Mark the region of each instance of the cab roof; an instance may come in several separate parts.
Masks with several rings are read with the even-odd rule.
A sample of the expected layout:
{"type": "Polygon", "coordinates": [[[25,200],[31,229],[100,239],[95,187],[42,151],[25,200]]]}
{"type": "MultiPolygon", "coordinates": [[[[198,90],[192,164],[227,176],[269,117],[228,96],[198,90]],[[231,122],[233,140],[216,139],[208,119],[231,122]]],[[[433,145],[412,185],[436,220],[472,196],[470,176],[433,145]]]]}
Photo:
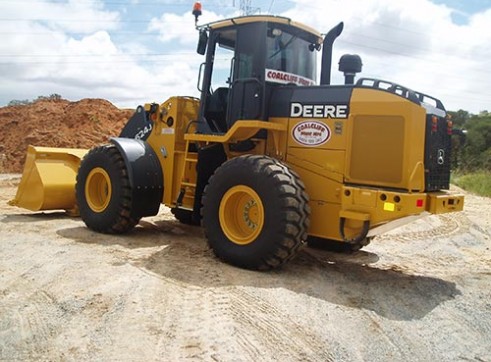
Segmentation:
{"type": "Polygon", "coordinates": [[[285,25],[301,30],[310,34],[317,38],[318,38],[318,43],[322,43],[322,37],[321,33],[314,29],[308,26],[298,22],[292,20],[286,17],[266,15],[254,15],[250,16],[245,16],[232,18],[221,20],[207,24],[202,26],[213,30],[225,27],[244,24],[248,23],[263,22],[267,22],[281,24],[285,25]]]}

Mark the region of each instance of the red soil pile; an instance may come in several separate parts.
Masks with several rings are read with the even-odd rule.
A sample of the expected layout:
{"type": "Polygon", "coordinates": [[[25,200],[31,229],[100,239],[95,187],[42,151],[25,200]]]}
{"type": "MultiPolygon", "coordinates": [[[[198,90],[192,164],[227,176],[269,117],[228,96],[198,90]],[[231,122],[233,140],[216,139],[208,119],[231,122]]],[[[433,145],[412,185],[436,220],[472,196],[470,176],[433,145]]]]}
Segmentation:
{"type": "Polygon", "coordinates": [[[77,102],[72,102],[61,99],[55,100],[39,100],[27,105],[0,107],[0,173],[22,173],[23,166],[28,145],[52,147],[89,148],[99,144],[106,143],[110,137],[117,136],[129,118],[133,114],[133,110],[120,110],[108,101],[100,99],[84,99],[77,102]]]}

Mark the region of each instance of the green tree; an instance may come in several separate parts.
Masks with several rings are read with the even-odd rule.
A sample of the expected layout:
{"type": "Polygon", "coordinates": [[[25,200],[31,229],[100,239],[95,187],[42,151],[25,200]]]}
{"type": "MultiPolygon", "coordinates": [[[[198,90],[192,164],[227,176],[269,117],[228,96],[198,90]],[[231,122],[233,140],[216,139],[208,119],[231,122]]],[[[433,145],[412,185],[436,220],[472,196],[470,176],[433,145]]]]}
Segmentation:
{"type": "Polygon", "coordinates": [[[448,113],[451,115],[454,126],[455,127],[459,129],[462,129],[467,121],[471,118],[469,112],[461,109],[456,112],[449,111],[448,113]]]}
{"type": "Polygon", "coordinates": [[[462,162],[461,167],[464,171],[491,170],[491,115],[486,110],[477,115],[472,115],[464,126],[467,131],[466,143],[462,151],[462,162]]]}

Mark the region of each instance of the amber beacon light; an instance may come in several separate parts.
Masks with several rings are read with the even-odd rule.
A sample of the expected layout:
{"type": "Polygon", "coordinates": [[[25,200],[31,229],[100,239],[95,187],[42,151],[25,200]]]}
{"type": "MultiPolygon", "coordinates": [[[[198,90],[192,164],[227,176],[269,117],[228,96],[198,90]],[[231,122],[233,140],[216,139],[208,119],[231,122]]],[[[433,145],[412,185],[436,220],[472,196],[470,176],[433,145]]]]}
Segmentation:
{"type": "Polygon", "coordinates": [[[193,6],[192,14],[195,16],[195,23],[197,24],[199,16],[203,15],[202,14],[202,4],[199,2],[195,2],[193,6]]]}

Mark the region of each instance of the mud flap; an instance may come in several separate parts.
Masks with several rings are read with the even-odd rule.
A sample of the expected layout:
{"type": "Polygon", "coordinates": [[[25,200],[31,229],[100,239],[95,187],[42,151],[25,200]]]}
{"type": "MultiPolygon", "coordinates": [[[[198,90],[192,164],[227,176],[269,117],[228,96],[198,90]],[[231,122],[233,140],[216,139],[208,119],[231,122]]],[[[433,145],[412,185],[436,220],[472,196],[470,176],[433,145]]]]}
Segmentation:
{"type": "Polygon", "coordinates": [[[136,215],[140,217],[157,215],[163,197],[163,175],[161,166],[157,156],[149,144],[144,141],[126,138],[113,138],[109,141],[116,146],[120,152],[124,160],[128,173],[130,184],[132,191],[132,215],[136,215]]]}
{"type": "Polygon", "coordinates": [[[32,211],[64,209],[73,214],[77,214],[76,206],[75,191],[76,176],[81,160],[89,150],[83,149],[55,148],[29,146],[27,152],[22,178],[17,190],[15,198],[8,203],[11,205],[27,209],[32,211]]]}

